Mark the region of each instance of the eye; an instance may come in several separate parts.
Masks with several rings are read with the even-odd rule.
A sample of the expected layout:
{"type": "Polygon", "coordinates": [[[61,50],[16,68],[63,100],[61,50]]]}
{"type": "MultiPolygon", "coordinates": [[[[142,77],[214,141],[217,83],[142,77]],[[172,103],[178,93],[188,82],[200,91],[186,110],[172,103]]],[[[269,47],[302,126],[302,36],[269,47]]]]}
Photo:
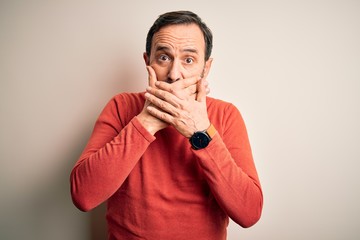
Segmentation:
{"type": "Polygon", "coordinates": [[[170,61],[170,57],[164,54],[162,54],[159,56],[159,60],[165,62],[166,61],[170,61]]]}
{"type": "Polygon", "coordinates": [[[194,59],[192,58],[186,58],[185,60],[186,64],[190,64],[194,63],[194,59]]]}

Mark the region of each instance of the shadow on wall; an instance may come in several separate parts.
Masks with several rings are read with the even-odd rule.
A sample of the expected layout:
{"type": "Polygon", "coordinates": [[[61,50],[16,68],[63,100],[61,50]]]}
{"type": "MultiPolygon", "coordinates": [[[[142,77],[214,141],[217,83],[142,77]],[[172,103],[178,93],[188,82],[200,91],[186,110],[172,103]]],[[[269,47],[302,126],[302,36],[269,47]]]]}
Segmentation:
{"type": "MultiPolygon", "coordinates": [[[[82,129],[79,129],[79,134],[77,138],[72,140],[73,147],[62,155],[54,156],[54,159],[47,159],[50,161],[64,162],[61,168],[57,170],[55,175],[49,176],[50,181],[45,180],[38,189],[32,189],[30,196],[25,196],[26,199],[14,199],[9,213],[4,213],[8,226],[0,231],[0,238],[5,240],[8,239],[50,239],[54,240],[61,239],[88,239],[88,234],[84,232],[86,228],[87,221],[84,213],[77,211],[72,203],[69,186],[69,174],[73,166],[75,160],[81,152],[88,137],[89,133],[88,131],[91,127],[85,124],[82,129]]],[[[41,171],[41,165],[33,166],[41,171]]]]}

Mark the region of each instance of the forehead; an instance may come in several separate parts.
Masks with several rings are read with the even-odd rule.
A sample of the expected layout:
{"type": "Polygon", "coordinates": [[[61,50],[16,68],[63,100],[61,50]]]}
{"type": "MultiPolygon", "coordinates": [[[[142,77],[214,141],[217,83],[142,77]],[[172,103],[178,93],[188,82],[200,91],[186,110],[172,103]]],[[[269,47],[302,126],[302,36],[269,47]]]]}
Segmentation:
{"type": "Polygon", "coordinates": [[[193,48],[204,54],[205,48],[205,43],[204,36],[201,30],[198,25],[194,24],[178,24],[176,25],[169,25],[161,28],[158,32],[154,34],[152,42],[152,50],[155,51],[158,46],[165,46],[173,49],[180,50],[183,48],[193,48]]]}

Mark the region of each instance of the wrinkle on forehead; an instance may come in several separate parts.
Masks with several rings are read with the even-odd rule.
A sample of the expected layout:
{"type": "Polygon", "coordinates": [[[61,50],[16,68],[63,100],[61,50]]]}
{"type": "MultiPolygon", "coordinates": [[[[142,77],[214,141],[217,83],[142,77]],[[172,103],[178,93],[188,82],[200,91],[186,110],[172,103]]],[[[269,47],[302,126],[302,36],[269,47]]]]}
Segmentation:
{"type": "Polygon", "coordinates": [[[201,51],[205,52],[205,43],[204,39],[203,34],[200,29],[196,24],[191,24],[189,25],[170,25],[162,28],[154,35],[153,40],[152,49],[155,50],[157,46],[164,46],[171,49],[177,50],[181,50],[185,48],[190,49],[194,49],[201,53],[201,51]]]}

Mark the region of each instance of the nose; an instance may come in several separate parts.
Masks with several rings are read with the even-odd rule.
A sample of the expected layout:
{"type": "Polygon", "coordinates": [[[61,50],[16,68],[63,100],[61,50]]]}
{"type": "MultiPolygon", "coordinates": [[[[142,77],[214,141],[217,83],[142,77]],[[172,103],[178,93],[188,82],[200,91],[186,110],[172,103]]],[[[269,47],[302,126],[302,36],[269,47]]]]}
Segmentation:
{"type": "Polygon", "coordinates": [[[168,74],[168,78],[167,82],[172,83],[181,79],[182,78],[181,67],[179,62],[175,60],[175,62],[174,60],[170,66],[170,68],[168,74]]]}

